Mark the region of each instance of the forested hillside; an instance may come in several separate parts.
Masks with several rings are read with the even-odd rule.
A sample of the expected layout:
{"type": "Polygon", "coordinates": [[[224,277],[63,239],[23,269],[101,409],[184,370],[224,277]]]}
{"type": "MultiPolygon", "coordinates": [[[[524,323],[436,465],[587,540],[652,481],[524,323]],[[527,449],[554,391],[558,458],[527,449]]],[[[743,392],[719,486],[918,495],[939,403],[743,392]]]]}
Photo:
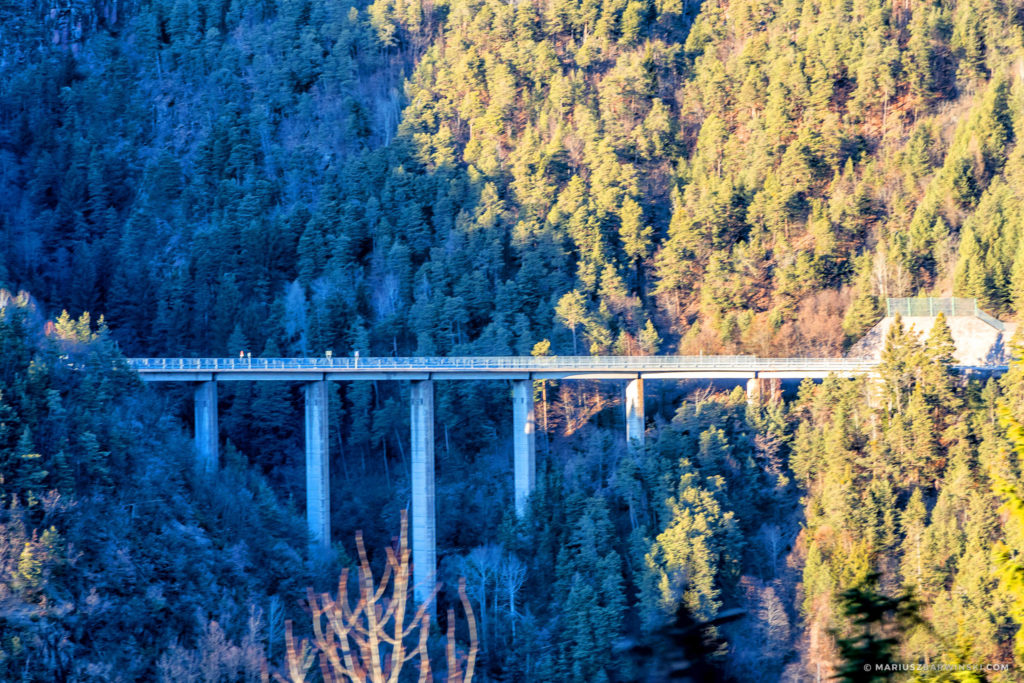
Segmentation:
{"type": "Polygon", "coordinates": [[[537,340],[552,338],[555,352],[642,353],[641,333],[650,320],[669,348],[777,353],[836,352],[876,317],[877,298],[929,292],[977,296],[992,313],[1014,314],[1024,293],[1024,261],[1018,255],[1021,23],[1014,3],[734,2],[704,6],[688,2],[384,2],[364,6],[325,1],[77,0],[66,6],[40,2],[3,13],[0,209],[6,241],[3,278],[57,308],[105,314],[124,348],[152,353],[227,353],[234,328],[257,353],[271,341],[284,353],[352,349],[364,342],[373,353],[527,352],[537,340]]]}
{"type": "MultiPolygon", "coordinates": [[[[303,587],[340,566],[355,528],[383,546],[408,499],[405,390],[397,383],[334,383],[330,401],[336,564],[313,571],[302,560],[299,393],[283,383],[221,387],[221,421],[229,478],[215,491],[190,475],[178,416],[190,420],[183,393],[143,391],[119,363],[123,355],[462,355],[720,353],[839,355],[881,316],[886,296],[967,295],[1004,320],[1018,317],[1024,302],[1024,6],[1015,0],[781,0],[520,0],[0,0],[0,287],[33,295],[0,299],[0,445],[4,517],[0,659],[3,676],[31,680],[202,679],[200,654],[216,620],[254,662],[282,657],[279,626],[246,635],[249,607],[269,600],[300,621],[303,587]],[[175,544],[183,533],[200,560],[172,569],[134,554],[175,544]],[[97,617],[109,632],[79,621],[101,605],[132,623],[97,617]]],[[[661,392],[646,450],[630,451],[619,441],[613,395],[585,385],[544,386],[539,489],[526,520],[511,516],[505,391],[474,383],[438,386],[439,534],[442,579],[466,575],[480,618],[483,680],[627,681],[640,671],[624,642],[649,643],[680,603],[698,621],[741,607],[748,616],[717,629],[721,648],[707,657],[717,676],[760,681],[828,675],[853,657],[857,601],[917,596],[916,620],[870,625],[874,638],[893,637],[899,661],[1024,665],[1024,648],[1013,644],[1024,610],[1016,553],[1024,552],[1021,523],[999,507],[1023,493],[1012,420],[1024,420],[1020,365],[998,382],[970,383],[955,374],[942,325],[924,347],[897,326],[887,345],[882,387],[859,379],[807,384],[793,402],[749,406],[742,394],[661,392]]]]}
{"type": "Polygon", "coordinates": [[[218,480],[195,476],[189,440],[168,414],[166,402],[146,392],[117,352],[104,323],[64,316],[46,326],[32,300],[0,292],[0,681],[258,680],[265,656],[282,657],[284,619],[302,617],[294,600],[282,597],[301,593],[315,575],[302,559],[303,522],[284,508],[271,488],[236,455],[228,457],[218,480]]]}
{"type": "MultiPolygon", "coordinates": [[[[1013,315],[1024,290],[1024,266],[1018,245],[1022,156],[1014,143],[1021,110],[1018,55],[1021,30],[1014,4],[729,4],[392,4],[350,7],[343,2],[159,2],[76,2],[62,10],[37,2],[31,11],[5,10],[0,115],[0,215],[5,239],[0,280],[29,291],[53,312],[104,314],[128,354],[352,354],[529,353],[537,341],[551,339],[551,353],[749,352],[759,354],[837,354],[879,317],[880,298],[921,293],[976,295],[991,313],[1013,315]]],[[[354,388],[345,395],[347,428],[361,454],[393,433],[383,416],[375,427],[368,413],[388,399],[354,388]]]]}

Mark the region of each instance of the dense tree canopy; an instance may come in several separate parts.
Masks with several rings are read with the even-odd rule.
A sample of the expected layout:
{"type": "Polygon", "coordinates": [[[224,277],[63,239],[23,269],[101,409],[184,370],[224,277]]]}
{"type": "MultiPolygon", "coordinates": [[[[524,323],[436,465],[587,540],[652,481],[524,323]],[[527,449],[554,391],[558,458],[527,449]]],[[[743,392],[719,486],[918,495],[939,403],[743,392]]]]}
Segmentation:
{"type": "Polygon", "coordinates": [[[552,338],[558,351],[641,353],[638,337],[650,321],[671,348],[768,352],[839,351],[837,316],[851,338],[873,321],[873,298],[936,291],[976,296],[993,313],[1016,312],[1024,285],[1018,237],[1020,155],[1015,144],[1021,102],[1012,62],[1022,38],[1010,6],[972,1],[917,4],[789,2],[777,7],[742,0],[714,8],[693,3],[593,2],[508,5],[491,1],[391,2],[136,0],[129,2],[76,2],[59,11],[41,3],[3,14],[0,219],[7,239],[0,280],[33,292],[48,306],[105,315],[125,349],[154,353],[226,353],[235,325],[257,352],[272,338],[283,354],[355,347],[354,329],[363,326],[371,353],[527,352],[539,339],[552,338]],[[561,315],[573,293],[574,317],[561,315]]]}
{"type": "MultiPolygon", "coordinates": [[[[0,0],[0,287],[37,296],[0,294],[0,592],[0,677],[51,680],[197,679],[207,671],[231,680],[252,676],[264,655],[279,662],[281,614],[297,612],[303,586],[332,569],[302,563],[299,392],[285,384],[221,388],[225,480],[206,483],[191,472],[173,415],[187,419],[182,395],[145,392],[120,361],[125,355],[346,355],[750,353],[836,355],[878,320],[886,297],[924,294],[972,296],[993,315],[1018,316],[1024,309],[1024,148],[1016,146],[1024,117],[1020,65],[1024,36],[1019,5],[989,0],[853,1],[499,0],[0,0]],[[188,560],[165,549],[188,545],[188,560]]],[[[865,632],[908,661],[1024,663],[1011,644],[1021,618],[1020,462],[1011,445],[1024,405],[1020,364],[998,381],[970,382],[951,368],[952,339],[943,321],[923,343],[897,323],[888,335],[879,381],[836,379],[802,386],[795,401],[748,405],[742,393],[661,393],[647,448],[628,450],[609,426],[616,399],[600,386],[541,383],[537,388],[543,457],[539,487],[525,520],[508,513],[506,388],[472,382],[438,388],[439,540],[445,582],[464,575],[481,623],[480,676],[521,680],[617,680],[635,674],[620,641],[656,638],[680,612],[706,623],[737,607],[747,616],[715,630],[710,668],[741,680],[770,680],[799,671],[845,671],[839,660],[865,632]],[[882,633],[849,605],[888,604],[913,594],[921,621],[882,633]]],[[[399,383],[357,382],[331,387],[335,530],[385,543],[408,496],[405,394],[399,383]]]]}

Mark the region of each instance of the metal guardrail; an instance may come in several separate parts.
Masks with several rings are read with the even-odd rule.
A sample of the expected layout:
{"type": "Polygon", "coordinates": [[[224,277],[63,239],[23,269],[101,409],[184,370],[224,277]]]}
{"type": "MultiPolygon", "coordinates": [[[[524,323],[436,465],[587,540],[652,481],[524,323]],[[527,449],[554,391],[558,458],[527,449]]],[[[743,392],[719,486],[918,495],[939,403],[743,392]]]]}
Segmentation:
{"type": "Polygon", "coordinates": [[[761,358],[754,356],[554,356],[548,357],[502,356],[498,357],[401,357],[263,358],[130,358],[127,364],[141,372],[168,371],[328,370],[346,371],[365,370],[412,370],[435,371],[480,370],[525,370],[550,371],[573,370],[602,371],[674,371],[705,370],[768,371],[777,370],[854,371],[873,369],[879,362],[871,358],[761,358]]]}

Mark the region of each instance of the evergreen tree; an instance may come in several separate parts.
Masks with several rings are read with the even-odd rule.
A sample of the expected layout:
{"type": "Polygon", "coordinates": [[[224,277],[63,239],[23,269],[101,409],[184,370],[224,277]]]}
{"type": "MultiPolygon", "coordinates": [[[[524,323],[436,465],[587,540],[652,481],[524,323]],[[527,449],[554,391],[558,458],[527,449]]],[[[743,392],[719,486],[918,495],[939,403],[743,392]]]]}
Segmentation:
{"type": "Polygon", "coordinates": [[[43,465],[43,457],[34,446],[30,428],[26,425],[23,429],[17,443],[15,452],[17,459],[12,464],[12,470],[5,479],[9,479],[10,492],[15,495],[28,507],[35,507],[38,503],[48,474],[43,465]]]}
{"type": "Polygon", "coordinates": [[[660,348],[662,341],[660,336],[650,320],[648,319],[638,336],[638,341],[641,351],[646,355],[656,355],[660,348]]]}
{"type": "Polygon", "coordinates": [[[912,332],[905,330],[901,316],[897,313],[887,333],[878,371],[884,387],[885,396],[889,411],[902,412],[909,394],[913,387],[920,360],[920,351],[912,332]]]}
{"type": "Polygon", "coordinates": [[[952,366],[957,362],[955,343],[943,312],[939,312],[924,346],[924,354],[921,378],[921,385],[931,405],[940,407],[943,413],[953,413],[960,407],[956,397],[956,373],[952,366]]]}
{"type": "Polygon", "coordinates": [[[842,661],[837,673],[837,678],[842,681],[884,681],[892,677],[884,670],[895,665],[900,635],[919,622],[918,604],[911,594],[904,593],[891,598],[878,591],[879,574],[872,574],[856,587],[844,591],[841,596],[843,614],[852,619],[854,632],[847,637],[841,637],[837,641],[842,661]]]}
{"type": "MultiPolygon", "coordinates": [[[[280,444],[290,442],[295,433],[293,411],[287,385],[279,382],[256,382],[251,405],[252,414],[260,417],[252,424],[248,444],[258,463],[267,469],[284,465],[286,461],[279,452],[280,444]]],[[[282,355],[277,345],[271,338],[265,346],[260,358],[278,358],[282,355]]]]}
{"type": "Polygon", "coordinates": [[[579,326],[590,321],[586,308],[586,302],[579,290],[572,290],[560,298],[556,307],[556,314],[560,322],[571,330],[573,342],[573,353],[577,354],[577,338],[576,331],[579,326]]]}
{"type": "Polygon", "coordinates": [[[905,583],[912,586],[918,586],[922,584],[924,575],[925,541],[925,531],[927,524],[927,512],[924,502],[921,488],[915,488],[907,505],[902,514],[901,523],[903,537],[902,570],[902,576],[905,583]]]}

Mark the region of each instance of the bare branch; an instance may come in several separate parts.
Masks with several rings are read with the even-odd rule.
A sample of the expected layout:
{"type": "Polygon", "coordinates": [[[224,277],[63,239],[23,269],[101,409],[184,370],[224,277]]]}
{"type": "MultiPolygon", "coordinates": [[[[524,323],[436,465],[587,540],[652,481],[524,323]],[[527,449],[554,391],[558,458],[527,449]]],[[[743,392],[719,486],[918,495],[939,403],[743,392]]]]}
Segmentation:
{"type": "Polygon", "coordinates": [[[469,683],[473,676],[478,647],[478,639],[475,616],[470,602],[466,593],[464,577],[460,577],[459,588],[459,596],[466,614],[469,625],[471,646],[464,678],[464,683],[469,683]]]}
{"type": "MultiPolygon", "coordinates": [[[[339,579],[337,596],[317,594],[308,588],[307,597],[312,619],[313,640],[295,640],[290,621],[286,623],[286,674],[274,673],[275,683],[307,683],[311,668],[318,662],[324,683],[397,683],[406,663],[419,657],[419,683],[428,683],[431,679],[428,645],[432,605],[441,584],[435,584],[429,596],[410,616],[411,584],[411,552],[409,547],[407,518],[403,512],[398,548],[387,548],[387,560],[380,581],[375,581],[361,532],[356,535],[358,554],[358,599],[353,606],[349,594],[349,570],[342,571],[339,579]],[[413,649],[406,645],[411,637],[416,637],[416,645],[413,649]]],[[[454,614],[450,609],[447,646],[449,679],[452,683],[471,683],[477,652],[477,630],[475,617],[461,580],[459,593],[469,621],[471,645],[465,671],[461,671],[455,645],[454,614]]]]}

